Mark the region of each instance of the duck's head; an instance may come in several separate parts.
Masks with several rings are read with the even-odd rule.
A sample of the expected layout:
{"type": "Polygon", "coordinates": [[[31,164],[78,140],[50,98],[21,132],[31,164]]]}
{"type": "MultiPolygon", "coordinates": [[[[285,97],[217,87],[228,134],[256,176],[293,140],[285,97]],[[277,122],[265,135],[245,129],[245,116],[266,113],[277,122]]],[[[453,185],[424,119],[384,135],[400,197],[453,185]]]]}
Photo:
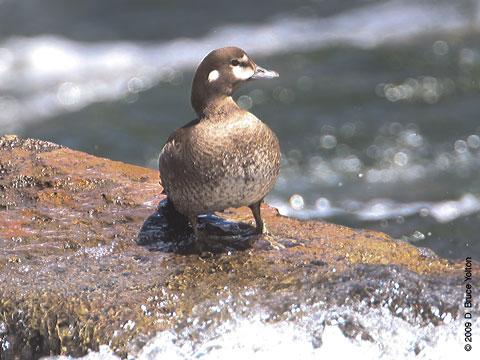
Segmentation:
{"type": "Polygon", "coordinates": [[[193,80],[191,98],[192,105],[197,114],[200,116],[204,114],[206,108],[215,104],[232,95],[241,85],[250,80],[265,78],[265,79],[274,78],[279,76],[277,72],[265,69],[255,64],[247,54],[241,49],[237,47],[225,47],[210,52],[202,61],[198,67],[193,80]]]}

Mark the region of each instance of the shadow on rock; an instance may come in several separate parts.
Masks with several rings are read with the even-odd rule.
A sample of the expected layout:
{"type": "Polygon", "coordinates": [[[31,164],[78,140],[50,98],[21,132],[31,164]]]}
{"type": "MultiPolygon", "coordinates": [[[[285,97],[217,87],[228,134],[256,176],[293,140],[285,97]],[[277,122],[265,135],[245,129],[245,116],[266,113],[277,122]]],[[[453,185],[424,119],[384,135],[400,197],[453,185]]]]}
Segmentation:
{"type": "MultiPolygon", "coordinates": [[[[144,246],[151,251],[156,251],[176,253],[186,255],[199,253],[195,246],[195,237],[186,217],[176,211],[172,204],[165,197],[159,204],[156,212],[149,216],[145,221],[138,235],[137,242],[139,245],[144,246]]],[[[222,218],[213,213],[209,213],[200,216],[198,225],[199,229],[201,246],[204,251],[214,253],[224,253],[230,251],[242,251],[250,248],[260,235],[255,232],[254,226],[241,222],[233,222],[222,218]]]]}

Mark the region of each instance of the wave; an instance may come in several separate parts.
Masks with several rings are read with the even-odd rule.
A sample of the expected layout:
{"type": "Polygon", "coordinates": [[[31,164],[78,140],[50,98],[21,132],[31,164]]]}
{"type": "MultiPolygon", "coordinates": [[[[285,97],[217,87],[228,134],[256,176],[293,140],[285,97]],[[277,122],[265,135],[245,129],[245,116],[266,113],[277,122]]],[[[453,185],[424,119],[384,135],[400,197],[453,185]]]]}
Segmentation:
{"type": "MultiPolygon", "coordinates": [[[[180,360],[187,359],[212,359],[241,358],[262,359],[267,358],[286,359],[299,358],[306,359],[335,358],[339,356],[346,358],[371,359],[410,359],[414,356],[420,359],[452,359],[462,345],[458,336],[458,328],[462,326],[461,320],[453,320],[448,313],[442,325],[421,327],[411,325],[406,321],[394,316],[383,310],[371,310],[366,314],[358,313],[350,316],[351,311],[343,309],[319,313],[318,309],[305,318],[297,321],[275,323],[262,321],[259,316],[252,319],[241,318],[235,321],[222,324],[213,335],[204,330],[192,340],[191,334],[201,330],[188,328],[180,335],[171,330],[159,332],[140,349],[128,355],[130,359],[145,360],[163,358],[180,360]],[[368,340],[358,337],[353,339],[346,336],[342,324],[352,318],[371,333],[376,341],[368,340]],[[325,318],[332,318],[331,323],[323,328],[319,326],[325,318]]],[[[91,352],[80,359],[87,360],[105,359],[112,360],[119,359],[107,345],[101,345],[98,352],[91,352]]],[[[69,355],[44,358],[55,360],[74,360],[69,355]]],[[[478,322],[474,322],[474,330],[479,329],[478,322]]]]}
{"type": "Polygon", "coordinates": [[[269,204],[279,209],[279,212],[283,215],[306,219],[322,217],[325,218],[348,214],[349,217],[362,221],[373,221],[418,215],[425,217],[430,216],[440,223],[447,223],[461,217],[470,215],[480,211],[480,199],[472,194],[468,193],[456,200],[447,200],[436,202],[418,201],[420,202],[402,203],[396,202],[390,199],[374,199],[364,204],[350,200],[359,209],[353,210],[342,207],[331,206],[328,199],[322,198],[318,199],[316,208],[309,208],[295,209],[297,203],[303,203],[303,199],[298,198],[301,195],[293,195],[290,199],[290,205],[280,200],[274,198],[269,200],[269,204]]]}
{"type": "Polygon", "coordinates": [[[437,33],[467,33],[480,29],[479,1],[464,1],[461,6],[457,3],[393,1],[356,8],[328,17],[321,18],[280,15],[265,24],[236,24],[220,27],[201,38],[181,38],[159,43],[146,43],[125,41],[86,43],[71,40],[58,35],[45,35],[31,38],[11,37],[0,44],[0,95],[0,132],[18,131],[28,124],[66,112],[76,111],[95,102],[116,101],[148,89],[162,81],[175,82],[183,70],[191,70],[207,52],[215,48],[230,45],[241,46],[254,55],[266,56],[295,51],[309,51],[339,44],[368,48],[414,39],[419,36],[437,33]]]}

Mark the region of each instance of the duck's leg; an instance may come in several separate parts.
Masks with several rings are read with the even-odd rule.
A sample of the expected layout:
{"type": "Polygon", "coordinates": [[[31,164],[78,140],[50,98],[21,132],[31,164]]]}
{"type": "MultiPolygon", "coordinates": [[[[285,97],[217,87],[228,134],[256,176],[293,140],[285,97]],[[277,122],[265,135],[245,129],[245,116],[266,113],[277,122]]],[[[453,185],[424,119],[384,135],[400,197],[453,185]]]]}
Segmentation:
{"type": "Polygon", "coordinates": [[[198,254],[202,254],[204,251],[204,247],[202,241],[200,240],[197,223],[198,224],[197,220],[197,216],[188,217],[194,234],[194,248],[198,254]]]}
{"type": "Polygon", "coordinates": [[[256,230],[258,233],[262,233],[263,231],[264,226],[263,221],[261,218],[261,214],[260,205],[263,200],[262,198],[261,200],[253,204],[249,205],[249,209],[250,208],[255,219],[256,225],[256,230]]]}
{"type": "Polygon", "coordinates": [[[189,221],[191,225],[193,232],[196,238],[197,241],[199,238],[197,223],[197,216],[191,216],[193,217],[189,217],[189,221]]]}
{"type": "Polygon", "coordinates": [[[168,225],[178,231],[183,231],[188,225],[188,218],[176,210],[172,202],[167,197],[167,202],[165,206],[161,209],[159,211],[163,210],[163,214],[165,215],[168,225]]]}
{"type": "Polygon", "coordinates": [[[256,222],[256,231],[259,233],[264,235],[263,237],[273,248],[277,250],[283,249],[286,247],[285,246],[275,240],[275,237],[271,235],[263,222],[261,218],[260,207],[260,205],[263,200],[264,199],[260,200],[260,201],[249,206],[252,212],[256,222]]]}

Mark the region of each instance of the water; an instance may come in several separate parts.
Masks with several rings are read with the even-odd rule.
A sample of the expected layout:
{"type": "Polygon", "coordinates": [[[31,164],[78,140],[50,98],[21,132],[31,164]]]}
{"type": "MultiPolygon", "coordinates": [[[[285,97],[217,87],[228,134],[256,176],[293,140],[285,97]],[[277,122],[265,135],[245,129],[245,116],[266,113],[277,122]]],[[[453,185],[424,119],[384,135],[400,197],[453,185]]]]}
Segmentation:
{"type": "Polygon", "coordinates": [[[480,212],[480,104],[478,100],[480,79],[480,1],[350,1],[339,4],[319,1],[283,2],[244,2],[234,9],[220,1],[211,2],[193,10],[188,3],[163,4],[116,2],[113,8],[109,2],[88,1],[67,7],[59,1],[4,1],[0,5],[0,134],[11,133],[48,140],[100,156],[154,168],[159,151],[170,132],[195,117],[189,103],[190,84],[195,67],[205,54],[213,48],[229,45],[242,46],[260,65],[280,72],[279,79],[248,84],[235,95],[238,102],[265,121],[278,135],[283,155],[281,177],[267,201],[289,216],[321,219],[351,226],[381,230],[396,238],[431,248],[441,256],[452,258],[471,257],[480,259],[478,236],[480,212]]]}
{"type": "MultiPolygon", "coordinates": [[[[376,341],[366,341],[359,336],[355,339],[347,338],[340,328],[345,319],[353,315],[344,310],[324,315],[317,313],[311,316],[318,325],[320,318],[332,316],[334,323],[317,330],[317,336],[321,337],[323,344],[315,344],[315,337],[308,330],[308,320],[298,324],[284,323],[264,323],[261,319],[261,315],[254,319],[238,319],[238,321],[226,324],[212,334],[200,336],[203,341],[196,345],[188,333],[178,334],[173,331],[160,332],[144,346],[140,352],[128,358],[138,360],[150,360],[165,358],[174,360],[195,359],[215,360],[228,358],[237,359],[258,359],[273,358],[282,360],[293,359],[315,359],[324,358],[328,359],[351,356],[360,359],[434,359],[445,360],[455,358],[463,349],[463,345],[458,338],[458,330],[463,324],[458,321],[451,321],[447,324],[434,327],[419,328],[391,315],[388,311],[373,311],[363,317],[362,326],[371,329],[380,329],[372,334],[376,341]],[[391,327],[392,331],[384,330],[391,327]]],[[[89,360],[105,359],[112,360],[120,360],[106,345],[102,345],[99,352],[93,352],[80,359],[89,360]]],[[[71,356],[57,356],[49,359],[56,360],[73,360],[71,356]]],[[[472,352],[467,354],[473,357],[478,351],[474,347],[472,352]]],[[[478,331],[476,324],[474,331],[478,331]]]]}

